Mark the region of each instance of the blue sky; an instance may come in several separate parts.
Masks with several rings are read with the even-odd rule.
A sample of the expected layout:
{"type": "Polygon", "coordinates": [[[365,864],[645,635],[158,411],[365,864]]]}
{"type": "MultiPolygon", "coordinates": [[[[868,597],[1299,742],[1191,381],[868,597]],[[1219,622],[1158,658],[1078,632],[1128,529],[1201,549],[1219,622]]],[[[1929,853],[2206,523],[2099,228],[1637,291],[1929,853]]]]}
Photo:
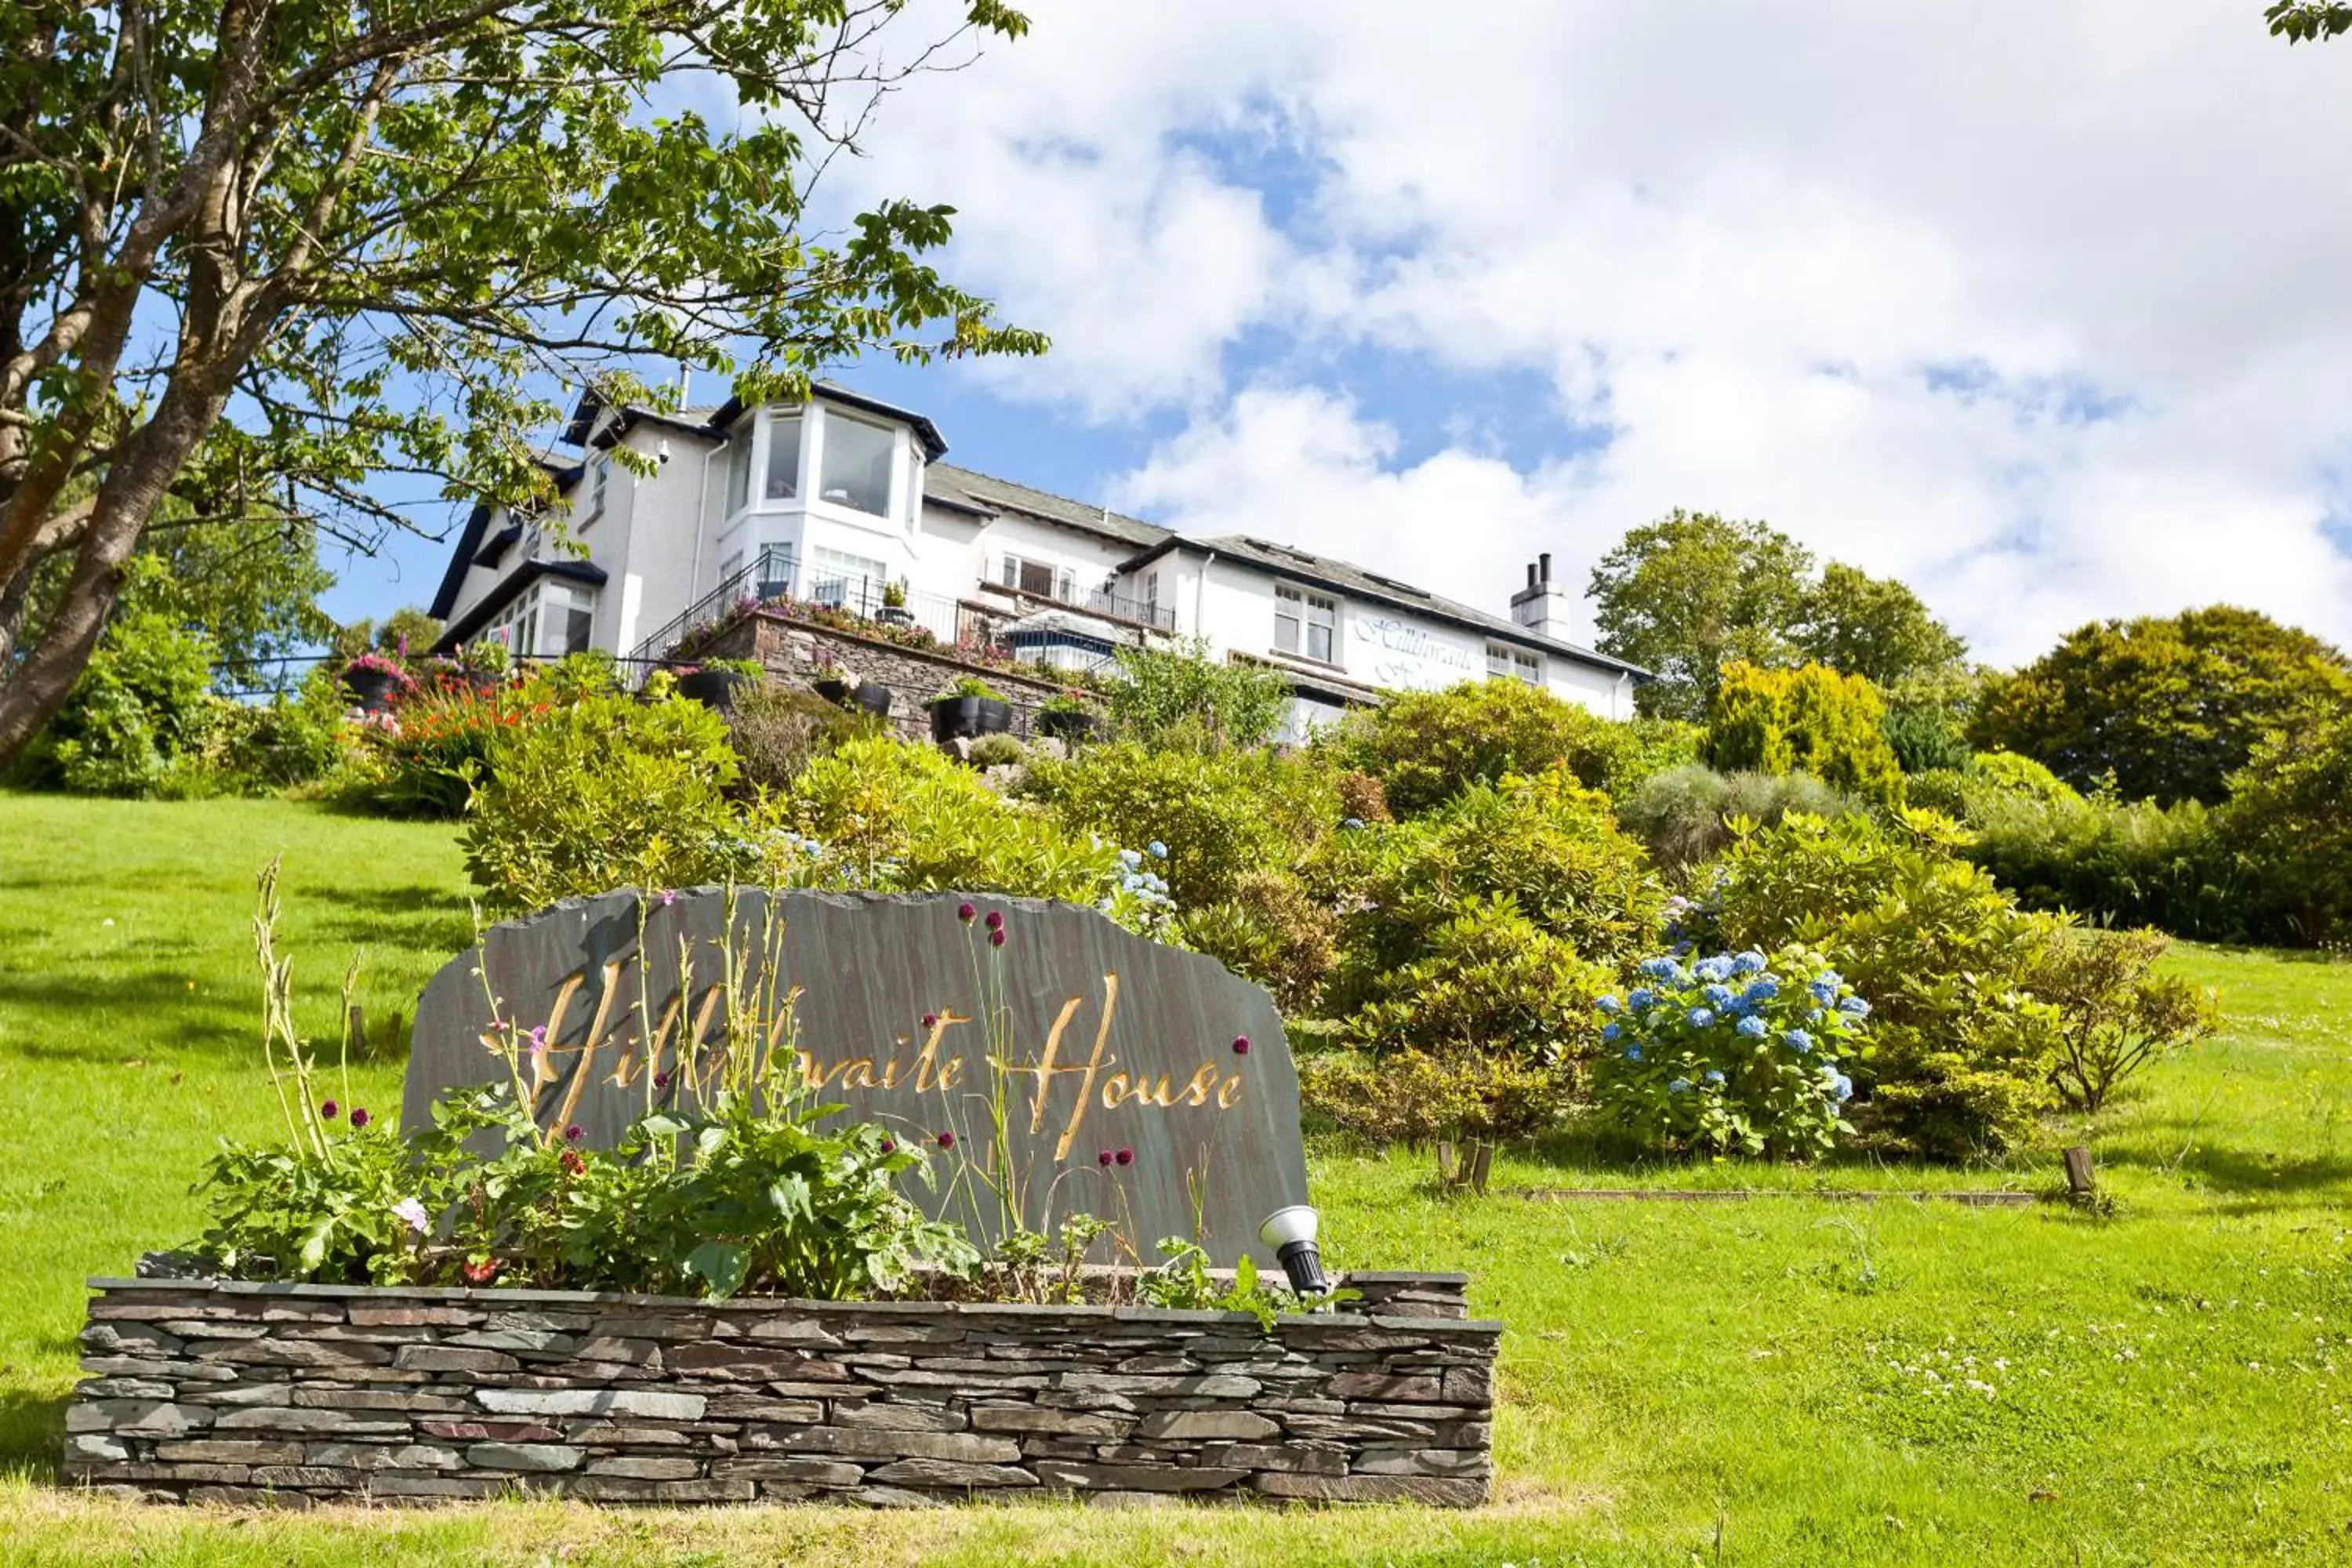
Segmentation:
{"type": "MultiPolygon", "coordinates": [[[[1469,3],[1437,12],[1376,0],[1200,0],[1184,7],[1037,0],[1032,37],[890,100],[858,160],[835,166],[825,197],[848,205],[898,195],[961,208],[950,273],[1056,341],[1044,361],[924,369],[845,366],[840,378],[931,414],[959,462],[1205,532],[1234,528],[1329,552],[1499,610],[1525,560],[1549,549],[1577,578],[1626,531],[1677,505],[1766,519],[1823,554],[1906,577],[1990,659],[2024,659],[2081,620],[2232,599],[2352,641],[2352,512],[2342,478],[2352,442],[2351,206],[2333,199],[2352,154],[2352,45],[2290,50],[2264,37],[2258,8],[2187,0],[1823,0],[1469,3]]],[[[352,563],[332,607],[357,615],[428,597],[444,552],[408,542],[386,563],[352,563]]],[[[950,21],[951,0],[915,0],[908,35],[950,21]]]]}

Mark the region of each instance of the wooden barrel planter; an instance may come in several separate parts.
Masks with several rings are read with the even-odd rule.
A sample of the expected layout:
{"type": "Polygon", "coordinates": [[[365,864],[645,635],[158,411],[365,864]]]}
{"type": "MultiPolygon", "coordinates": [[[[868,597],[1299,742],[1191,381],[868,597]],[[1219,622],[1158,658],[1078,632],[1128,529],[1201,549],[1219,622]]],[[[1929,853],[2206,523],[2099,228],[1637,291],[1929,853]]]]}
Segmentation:
{"type": "Polygon", "coordinates": [[[1043,735],[1072,743],[1093,739],[1101,726],[1097,715],[1087,712],[1049,709],[1040,710],[1035,719],[1036,730],[1043,735]]]}
{"type": "Polygon", "coordinates": [[[392,671],[368,668],[347,669],[341,675],[341,683],[362,711],[372,714],[383,714],[391,711],[397,698],[406,690],[408,683],[392,671]]]}

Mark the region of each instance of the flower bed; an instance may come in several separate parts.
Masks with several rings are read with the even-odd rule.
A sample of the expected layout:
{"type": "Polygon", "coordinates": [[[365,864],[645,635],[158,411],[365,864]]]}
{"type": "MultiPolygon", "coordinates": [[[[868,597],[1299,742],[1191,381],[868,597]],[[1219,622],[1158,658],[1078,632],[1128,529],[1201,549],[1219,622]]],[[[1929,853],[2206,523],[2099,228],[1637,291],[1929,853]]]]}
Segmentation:
{"type": "Polygon", "coordinates": [[[1087,1306],[683,1299],[561,1291],[288,1285],[201,1279],[98,1279],[83,1341],[86,1381],[68,1409],[64,1472],[73,1481],[144,1500],[239,1503],[481,1499],[520,1488],[603,1501],[671,1504],[830,1500],[879,1506],[1062,1494],[1095,1500],[1172,1497],[1479,1503],[1489,1489],[1493,1369],[1501,1324],[1466,1320],[1460,1274],[1353,1274],[1349,1312],[1279,1316],[1087,1306]]]}

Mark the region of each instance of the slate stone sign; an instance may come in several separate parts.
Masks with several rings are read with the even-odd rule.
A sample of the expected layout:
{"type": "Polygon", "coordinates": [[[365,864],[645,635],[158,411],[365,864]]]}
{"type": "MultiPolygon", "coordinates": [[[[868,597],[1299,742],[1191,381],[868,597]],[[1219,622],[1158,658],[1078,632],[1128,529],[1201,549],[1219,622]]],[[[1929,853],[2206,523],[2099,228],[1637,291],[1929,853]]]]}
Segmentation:
{"type": "Polygon", "coordinates": [[[1274,1209],[1307,1201],[1295,1069],[1271,998],[1212,959],[1130,934],[1092,908],[990,896],[840,894],[707,888],[644,897],[631,890],[572,900],[488,930],[481,948],[449,963],[427,984],[417,1010],[404,1092],[404,1125],[428,1126],[431,1104],[448,1089],[521,1079],[540,1123],[608,1146],[651,1107],[687,1104],[733,1072],[763,1068],[796,1093],[928,1145],[938,1184],[905,1181],[908,1196],[987,1240],[1002,1233],[1008,1190],[1025,1226],[1043,1232],[1076,1211],[1109,1218],[1152,1263],[1158,1238],[1202,1234],[1214,1261],[1269,1258],[1255,1231],[1274,1209]]]}

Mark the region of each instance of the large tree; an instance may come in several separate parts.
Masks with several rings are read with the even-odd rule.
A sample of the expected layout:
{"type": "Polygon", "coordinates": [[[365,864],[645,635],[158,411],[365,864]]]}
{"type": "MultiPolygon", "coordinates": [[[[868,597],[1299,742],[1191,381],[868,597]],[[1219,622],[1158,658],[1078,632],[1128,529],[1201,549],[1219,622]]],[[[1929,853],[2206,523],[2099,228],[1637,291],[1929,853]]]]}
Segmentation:
{"type": "MultiPolygon", "coordinates": [[[[892,89],[949,41],[900,37],[897,0],[14,0],[0,8],[0,761],[15,753],[57,708],[96,645],[141,539],[171,497],[194,520],[246,520],[263,509],[364,531],[399,520],[368,488],[387,469],[438,477],[450,499],[528,501],[547,493],[523,435],[556,420],[565,386],[660,403],[674,363],[730,376],[753,399],[792,391],[822,363],[877,348],[907,358],[1042,349],[919,259],[949,237],[949,209],[895,200],[850,217],[831,244],[803,231],[814,177],[892,89]],[[37,567],[59,556],[70,563],[37,638],[22,638],[37,567]]],[[[1026,21],[1000,0],[968,0],[960,37],[1017,37],[1026,21]]]]}
{"type": "Polygon", "coordinates": [[[1898,580],[1874,578],[1851,565],[1832,561],[1806,594],[1801,622],[1792,634],[1797,647],[1809,658],[1849,675],[1861,676],[1882,688],[1958,663],[1966,652],[1966,643],[1933,616],[1917,595],[1898,580]]]}
{"type": "Polygon", "coordinates": [[[2278,0],[2264,11],[2271,33],[2291,42],[2325,41],[2352,30],[2352,5],[2334,0],[2278,0]]]}
{"type": "Polygon", "coordinates": [[[1677,510],[1660,521],[1633,530],[1594,569],[1590,584],[1601,650],[1652,669],[1659,679],[1642,687],[1636,699],[1643,714],[1704,723],[1727,665],[1742,661],[1769,668],[1799,662],[1794,634],[1802,618],[1813,559],[1800,544],[1762,523],[1677,510]]]}
{"type": "Polygon", "coordinates": [[[2228,795],[2228,779],[2268,731],[2302,723],[2352,701],[2352,669],[2336,649],[2307,632],[2280,625],[2256,611],[2223,605],[2165,616],[2093,623],[2073,631],[2053,650],[1989,689],[1970,729],[1979,749],[2011,751],[2036,759],[2077,789],[2096,789],[2109,777],[2125,797],[2219,802],[2228,795]]]}

